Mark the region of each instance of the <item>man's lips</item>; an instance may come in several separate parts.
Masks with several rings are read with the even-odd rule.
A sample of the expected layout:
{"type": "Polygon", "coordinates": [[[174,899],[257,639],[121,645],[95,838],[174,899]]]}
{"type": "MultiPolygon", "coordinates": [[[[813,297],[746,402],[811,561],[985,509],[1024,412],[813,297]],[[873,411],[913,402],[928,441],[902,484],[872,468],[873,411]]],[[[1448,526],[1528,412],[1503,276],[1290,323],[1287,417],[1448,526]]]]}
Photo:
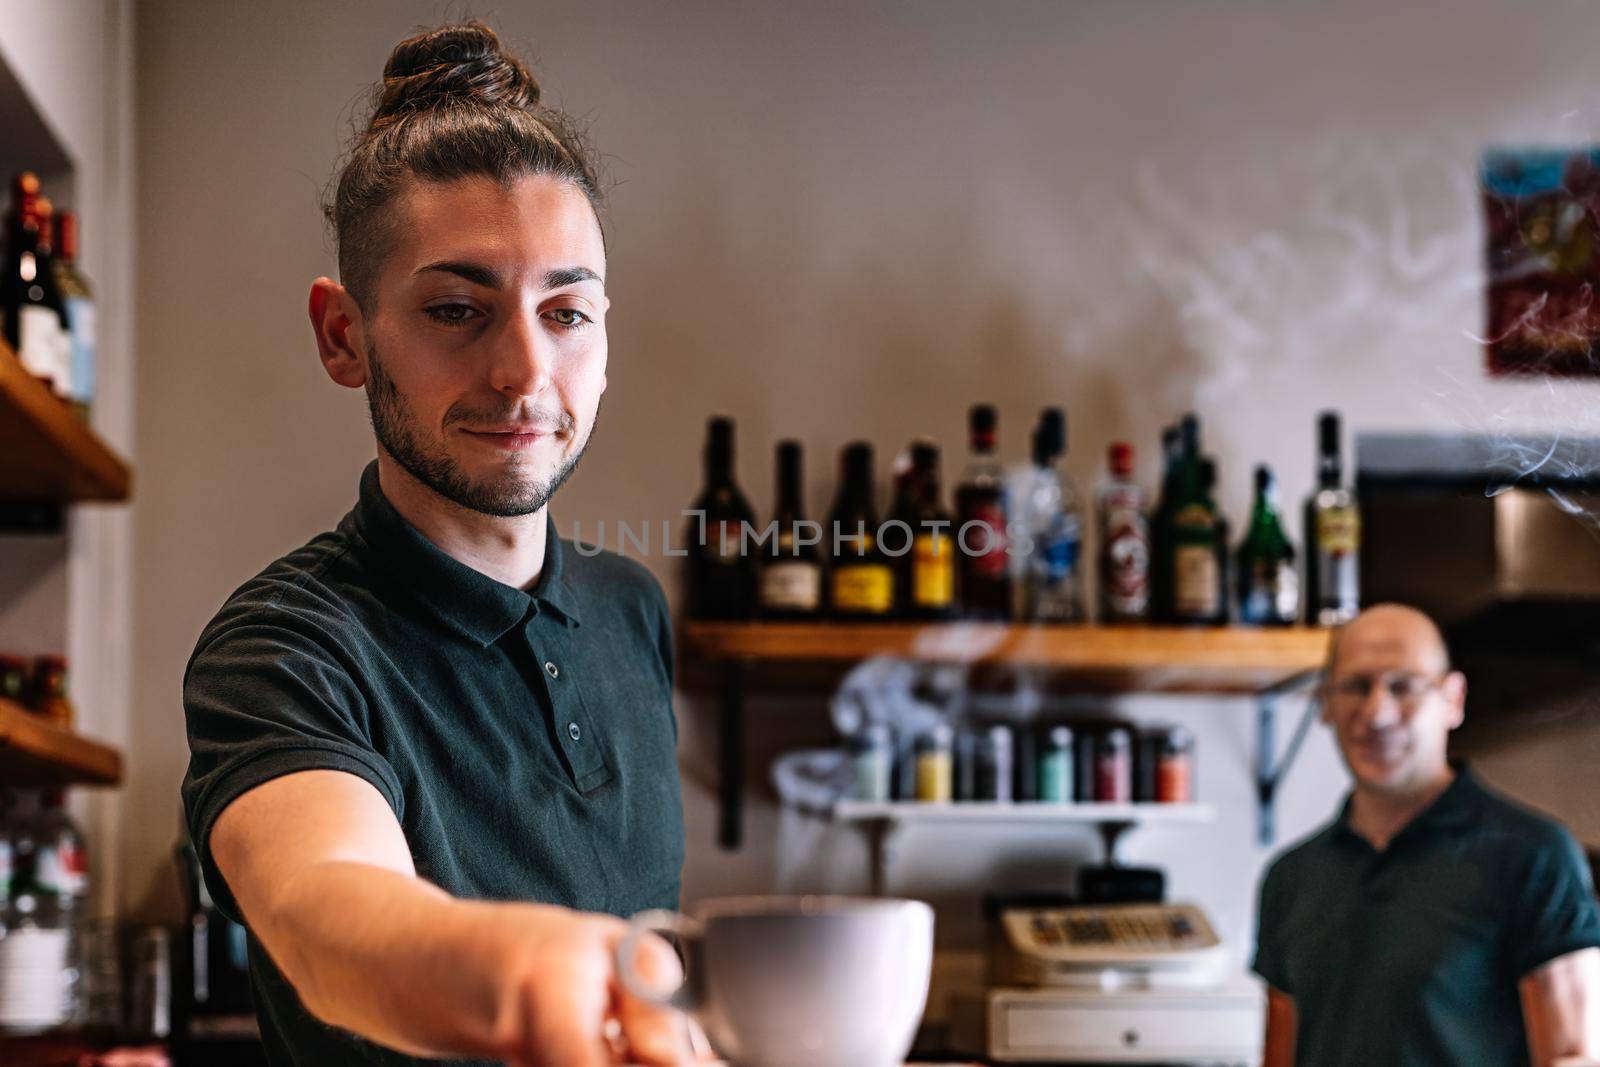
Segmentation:
{"type": "Polygon", "coordinates": [[[530,447],[555,434],[555,430],[537,426],[512,426],[471,429],[464,428],[463,432],[488,443],[502,448],[517,449],[530,447]]]}

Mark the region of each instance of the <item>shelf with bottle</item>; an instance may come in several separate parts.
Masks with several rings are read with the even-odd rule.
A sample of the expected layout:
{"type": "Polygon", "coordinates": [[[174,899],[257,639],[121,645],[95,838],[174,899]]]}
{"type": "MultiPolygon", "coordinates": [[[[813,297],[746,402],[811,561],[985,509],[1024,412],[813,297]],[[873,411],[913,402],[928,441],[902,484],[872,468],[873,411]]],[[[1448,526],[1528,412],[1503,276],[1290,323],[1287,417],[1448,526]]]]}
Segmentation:
{"type": "Polygon", "coordinates": [[[122,755],[117,749],[53,724],[38,713],[12,700],[0,698],[0,788],[28,787],[76,784],[109,786],[120,784],[123,772],[122,755]]]}
{"type": "Polygon", "coordinates": [[[9,460],[0,471],[0,500],[62,503],[80,500],[122,501],[128,497],[129,467],[87,427],[87,415],[94,395],[95,307],[90,285],[77,268],[77,216],[54,208],[35,174],[23,171],[13,179],[0,262],[0,446],[9,460]]]}
{"type": "Polygon", "coordinates": [[[840,822],[887,820],[904,825],[929,824],[997,824],[1203,823],[1215,820],[1215,810],[1210,805],[1195,803],[1132,802],[1128,803],[1086,802],[1059,803],[1004,801],[958,801],[946,802],[841,800],[832,808],[831,817],[840,822]]]}
{"type": "Polygon", "coordinates": [[[1076,689],[1097,692],[1256,694],[1321,668],[1331,631],[1319,628],[1192,628],[1084,625],[1065,627],[1025,624],[953,622],[894,624],[688,622],[680,631],[680,651],[687,664],[847,664],[882,655],[938,662],[1030,665],[1069,675],[1076,689]]]}

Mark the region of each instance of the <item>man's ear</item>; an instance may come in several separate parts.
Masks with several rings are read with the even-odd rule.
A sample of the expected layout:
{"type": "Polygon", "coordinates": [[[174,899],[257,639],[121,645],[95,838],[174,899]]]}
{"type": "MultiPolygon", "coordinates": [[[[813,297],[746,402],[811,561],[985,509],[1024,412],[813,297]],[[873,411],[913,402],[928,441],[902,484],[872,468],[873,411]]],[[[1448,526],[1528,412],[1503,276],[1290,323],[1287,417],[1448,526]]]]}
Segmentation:
{"type": "Polygon", "coordinates": [[[354,299],[343,286],[326,277],[319,277],[313,283],[309,297],[308,310],[321,360],[330,378],[339,384],[351,388],[363,388],[367,379],[363,333],[364,324],[359,307],[354,299]]]}
{"type": "Polygon", "coordinates": [[[1451,714],[1448,727],[1453,731],[1464,723],[1464,709],[1467,687],[1467,680],[1461,671],[1452,671],[1446,678],[1443,684],[1445,694],[1451,705],[1451,714]]]}

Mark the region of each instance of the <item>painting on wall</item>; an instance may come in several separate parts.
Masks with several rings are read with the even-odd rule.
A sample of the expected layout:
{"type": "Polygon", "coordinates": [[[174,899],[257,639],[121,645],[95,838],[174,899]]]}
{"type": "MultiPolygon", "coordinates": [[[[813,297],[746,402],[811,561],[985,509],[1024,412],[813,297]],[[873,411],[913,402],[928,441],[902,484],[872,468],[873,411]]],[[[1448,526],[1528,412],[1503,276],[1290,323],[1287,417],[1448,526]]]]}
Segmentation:
{"type": "Polygon", "coordinates": [[[1491,375],[1600,376],[1600,310],[1596,306],[1596,293],[1600,286],[1600,147],[1580,149],[1492,149],[1482,155],[1481,184],[1486,226],[1487,322],[1487,362],[1491,375]]]}

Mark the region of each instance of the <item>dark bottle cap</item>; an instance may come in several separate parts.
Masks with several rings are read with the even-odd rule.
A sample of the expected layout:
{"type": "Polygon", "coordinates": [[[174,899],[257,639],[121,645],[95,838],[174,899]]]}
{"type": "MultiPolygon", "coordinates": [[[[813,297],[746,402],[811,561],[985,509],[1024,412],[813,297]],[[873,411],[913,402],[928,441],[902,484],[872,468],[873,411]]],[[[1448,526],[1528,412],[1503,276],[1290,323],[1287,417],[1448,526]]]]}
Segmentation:
{"type": "Polygon", "coordinates": [[[776,457],[777,475],[780,491],[786,488],[798,489],[801,481],[803,448],[800,442],[793,440],[782,440],[776,447],[776,457]]]}
{"type": "Polygon", "coordinates": [[[1271,495],[1275,486],[1275,476],[1271,467],[1265,464],[1256,466],[1254,478],[1256,494],[1261,495],[1271,495]]]}
{"type": "Polygon", "coordinates": [[[1200,446],[1200,428],[1198,416],[1193,413],[1186,413],[1180,423],[1180,431],[1183,455],[1194,457],[1199,454],[1200,446]]]}
{"type": "Polygon", "coordinates": [[[1338,413],[1333,411],[1322,412],[1319,418],[1319,449],[1325,455],[1336,455],[1340,448],[1340,417],[1338,413]]]}
{"type": "Polygon", "coordinates": [[[914,471],[929,474],[936,472],[938,468],[940,457],[940,450],[937,444],[926,440],[918,440],[911,445],[912,466],[914,471]]]}
{"type": "Polygon", "coordinates": [[[1199,462],[1200,483],[1204,491],[1209,493],[1216,485],[1217,471],[1215,462],[1211,457],[1204,457],[1199,462]]]}
{"type": "Polygon", "coordinates": [[[841,453],[841,465],[844,479],[847,484],[864,489],[871,485],[873,470],[873,447],[869,442],[857,441],[848,444],[841,453]]]}
{"type": "Polygon", "coordinates": [[[996,445],[998,416],[996,408],[990,404],[975,404],[969,410],[969,429],[972,448],[976,451],[993,451],[996,445]]]}
{"type": "Polygon", "coordinates": [[[707,469],[713,472],[731,472],[733,464],[734,442],[734,424],[732,419],[724,416],[713,416],[708,421],[707,439],[704,456],[707,469]]]}
{"type": "Polygon", "coordinates": [[[1033,438],[1033,457],[1036,465],[1045,466],[1061,455],[1065,450],[1066,424],[1064,412],[1058,407],[1043,408],[1033,438]]]}
{"type": "Polygon", "coordinates": [[[1134,451],[1131,445],[1125,442],[1115,442],[1108,448],[1108,458],[1110,470],[1115,477],[1125,480],[1131,478],[1134,470],[1134,451]]]}

